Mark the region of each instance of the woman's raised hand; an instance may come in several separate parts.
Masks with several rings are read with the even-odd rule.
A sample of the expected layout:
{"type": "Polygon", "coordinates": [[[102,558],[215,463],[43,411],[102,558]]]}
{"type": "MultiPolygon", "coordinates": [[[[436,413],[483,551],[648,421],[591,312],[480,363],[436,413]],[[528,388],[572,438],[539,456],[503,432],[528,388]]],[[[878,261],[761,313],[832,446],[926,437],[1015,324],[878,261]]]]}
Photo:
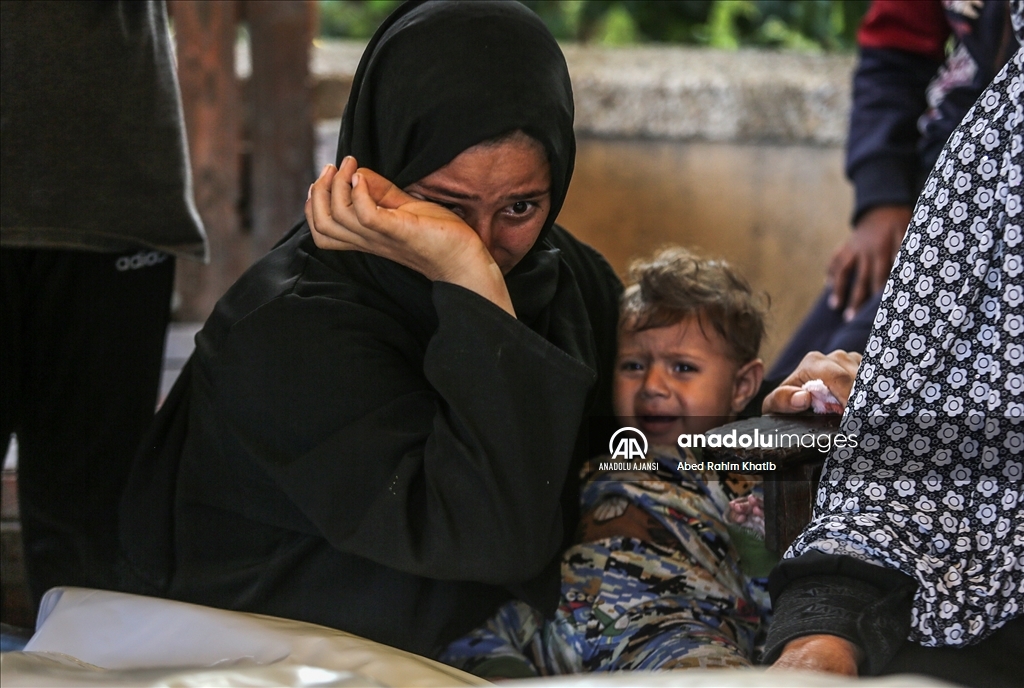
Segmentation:
{"type": "Polygon", "coordinates": [[[415,198],[371,170],[357,167],[356,159],[348,155],[339,169],[329,164],[312,186],[305,207],[305,213],[314,241],[319,248],[333,250],[357,250],[387,258],[419,272],[432,280],[454,283],[477,293],[515,316],[501,271],[474,230],[454,213],[437,204],[415,198]]]}

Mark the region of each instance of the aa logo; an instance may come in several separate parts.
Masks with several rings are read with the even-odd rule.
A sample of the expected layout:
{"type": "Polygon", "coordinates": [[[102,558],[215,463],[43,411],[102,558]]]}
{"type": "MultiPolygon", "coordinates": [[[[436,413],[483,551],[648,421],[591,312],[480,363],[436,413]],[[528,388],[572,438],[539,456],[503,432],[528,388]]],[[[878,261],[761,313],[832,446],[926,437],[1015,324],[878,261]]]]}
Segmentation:
{"type": "Polygon", "coordinates": [[[648,442],[644,434],[638,429],[629,426],[618,429],[609,439],[609,452],[612,459],[620,458],[629,461],[641,461],[645,459],[648,448],[648,442]]]}

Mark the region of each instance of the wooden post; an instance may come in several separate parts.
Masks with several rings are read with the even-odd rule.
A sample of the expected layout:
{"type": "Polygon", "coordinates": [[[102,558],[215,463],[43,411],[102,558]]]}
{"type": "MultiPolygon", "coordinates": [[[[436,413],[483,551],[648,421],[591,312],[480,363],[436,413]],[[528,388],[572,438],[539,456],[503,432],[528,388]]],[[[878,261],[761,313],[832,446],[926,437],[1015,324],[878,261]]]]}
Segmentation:
{"type": "Polygon", "coordinates": [[[217,300],[245,269],[249,262],[244,239],[241,235],[238,210],[239,176],[240,99],[234,60],[237,9],[235,1],[204,2],[197,0],[171,0],[169,7],[173,16],[176,38],[178,71],[191,158],[195,199],[210,242],[211,264],[203,266],[184,260],[177,261],[176,289],[182,302],[175,316],[180,320],[202,321],[207,318],[217,300]]]}
{"type": "Polygon", "coordinates": [[[245,18],[248,22],[252,57],[252,72],[249,85],[252,119],[250,124],[251,140],[251,200],[252,232],[249,248],[251,261],[259,260],[293,224],[301,219],[309,184],[314,180],[313,88],[309,67],[309,57],[316,21],[316,3],[312,0],[293,1],[289,0],[249,1],[245,5],[245,18]]]}

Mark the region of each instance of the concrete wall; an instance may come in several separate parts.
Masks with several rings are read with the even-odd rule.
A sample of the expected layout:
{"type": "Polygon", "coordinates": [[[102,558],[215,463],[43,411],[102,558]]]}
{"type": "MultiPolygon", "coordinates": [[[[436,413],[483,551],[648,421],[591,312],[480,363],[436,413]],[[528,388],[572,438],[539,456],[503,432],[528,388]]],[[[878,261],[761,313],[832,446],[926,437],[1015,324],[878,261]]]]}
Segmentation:
{"type": "MultiPolygon", "coordinates": [[[[684,48],[647,47],[610,49],[564,46],[576,98],[578,149],[576,172],[559,222],[602,252],[622,275],[631,260],[667,243],[681,243],[734,262],[758,289],[766,290],[772,298],[772,318],[764,353],[769,362],[784,344],[822,288],[827,258],[846,236],[853,194],[842,174],[842,150],[849,108],[849,87],[853,61],[849,56],[801,55],[753,51],[725,52],[684,48]]],[[[312,60],[317,96],[319,165],[334,161],[338,123],[362,47],[359,43],[333,42],[318,44],[312,60]]]]}

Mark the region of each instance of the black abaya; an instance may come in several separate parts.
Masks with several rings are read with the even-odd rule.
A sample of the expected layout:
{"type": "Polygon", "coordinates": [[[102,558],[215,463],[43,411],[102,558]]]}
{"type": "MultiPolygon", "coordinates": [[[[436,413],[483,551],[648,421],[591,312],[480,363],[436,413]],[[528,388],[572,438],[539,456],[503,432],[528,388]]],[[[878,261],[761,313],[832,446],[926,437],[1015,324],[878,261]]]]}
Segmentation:
{"type": "Polygon", "coordinates": [[[404,185],[442,166],[472,144],[520,128],[544,144],[552,170],[552,212],[540,240],[506,278],[518,320],[478,295],[450,283],[433,282],[395,263],[368,254],[319,250],[303,224],[231,287],[199,335],[191,368],[137,460],[136,477],[125,501],[122,537],[133,577],[147,581],[148,590],[186,601],[313,621],[428,655],[480,623],[513,593],[538,607],[553,606],[558,588],[556,557],[575,520],[574,462],[582,457],[578,436],[585,414],[610,412],[610,387],[595,374],[611,372],[620,284],[603,258],[552,224],[571,176],[573,154],[571,91],[561,52],[538,18],[517,3],[430,3],[404,5],[377,33],[361,63],[343,124],[339,155],[355,152],[361,163],[404,185]],[[450,81],[454,73],[474,99],[459,99],[450,81]]]}

